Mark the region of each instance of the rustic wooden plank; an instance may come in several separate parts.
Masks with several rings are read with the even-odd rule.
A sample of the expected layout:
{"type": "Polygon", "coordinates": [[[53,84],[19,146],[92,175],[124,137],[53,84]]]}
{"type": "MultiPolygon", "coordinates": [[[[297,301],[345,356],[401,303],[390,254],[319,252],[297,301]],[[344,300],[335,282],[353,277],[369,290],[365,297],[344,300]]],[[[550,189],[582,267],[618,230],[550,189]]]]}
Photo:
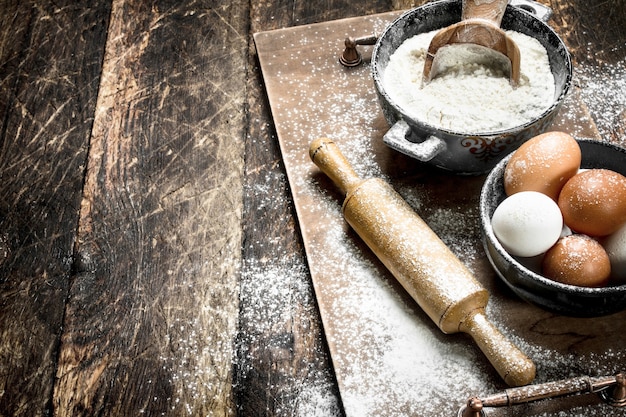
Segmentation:
{"type": "MultiPolygon", "coordinates": [[[[227,167],[204,177],[212,168],[196,166],[201,157],[213,168],[240,158],[238,151],[223,151],[221,158],[203,150],[193,156],[182,142],[185,134],[198,145],[192,122],[215,112],[209,107],[239,108],[244,87],[249,89],[250,125],[246,150],[249,167],[245,172],[245,236],[240,329],[235,376],[241,415],[334,415],[339,403],[304,260],[298,228],[255,58],[250,57],[250,80],[243,82],[245,59],[224,63],[232,45],[244,34],[248,18],[238,5],[215,6],[215,30],[223,35],[198,39],[211,31],[210,19],[200,13],[210,8],[199,2],[184,4],[185,14],[174,4],[128,5],[127,26],[112,39],[119,51],[140,51],[113,64],[106,85],[109,92],[100,120],[81,226],[81,243],[68,318],[68,327],[54,404],[50,400],[61,319],[71,277],[73,232],[78,214],[80,181],[95,101],[110,2],[90,3],[89,9],[67,2],[47,2],[42,0],[0,3],[0,105],[1,223],[0,252],[0,415],[27,415],[56,414],[133,413],[150,394],[157,404],[145,409],[156,414],[171,406],[172,414],[199,411],[178,404],[198,404],[200,395],[218,411],[232,410],[228,381],[232,376],[222,360],[204,381],[226,389],[214,401],[194,386],[201,378],[191,377],[184,388],[180,377],[206,363],[207,351],[195,356],[194,346],[206,348],[217,339],[196,345],[180,323],[197,330],[203,320],[223,321],[214,328],[233,329],[231,303],[223,314],[200,311],[198,322],[189,325],[189,300],[217,299],[211,307],[233,300],[234,261],[219,251],[202,247],[187,257],[187,270],[173,259],[189,252],[202,228],[208,234],[207,206],[230,213],[226,221],[215,220],[215,235],[224,235],[224,253],[234,249],[232,209],[237,206],[237,181],[227,177],[223,184],[233,202],[207,203],[206,196],[192,195],[192,186],[221,185],[227,167]],[[217,98],[199,109],[177,111],[174,106],[189,108],[201,100],[184,92],[193,91],[217,98]],[[211,86],[190,87],[204,72],[219,74],[211,86]],[[174,285],[184,281],[198,283],[200,274],[212,277],[191,289],[174,285]],[[191,68],[193,80],[185,87],[177,73],[191,68]],[[170,27],[171,36],[142,36],[146,32],[156,33],[170,27]],[[211,294],[221,269],[225,283],[211,294]],[[144,134],[139,142],[124,142],[138,132],[144,134]],[[224,81],[227,70],[233,70],[236,81],[224,81]],[[157,194],[164,197],[161,206],[142,203],[157,200],[157,194]],[[165,61],[164,68],[157,70],[154,60],[165,61]],[[162,81],[167,77],[176,79],[172,86],[162,81]],[[157,271],[171,267],[167,277],[157,271]],[[282,251],[291,254],[276,262],[282,251]],[[119,316],[135,318],[120,323],[119,316]],[[157,373],[164,381],[153,382],[157,373]],[[185,156],[192,164],[179,162],[185,156]]],[[[577,63],[590,63],[603,77],[597,84],[585,79],[589,87],[616,86],[625,55],[623,2],[567,0],[549,3],[555,10],[554,21],[572,49],[577,63]]],[[[394,0],[389,7],[378,0],[345,5],[338,2],[258,2],[252,6],[252,32],[414,6],[414,1],[394,0]]],[[[610,138],[624,141],[625,118],[623,96],[605,94],[600,101],[589,95],[591,112],[610,138]]],[[[243,115],[237,114],[225,128],[225,116],[216,116],[214,136],[240,138],[243,115]]],[[[240,169],[237,161],[225,165],[240,169]]]]}
{"type": "Polygon", "coordinates": [[[231,399],[231,366],[237,318],[241,233],[245,72],[247,45],[247,3],[243,1],[160,1],[120,0],[113,3],[102,78],[95,119],[77,241],[77,272],[70,292],[54,397],[55,412],[58,416],[95,415],[233,415],[235,407],[231,399]]]}
{"type": "Polygon", "coordinates": [[[598,126],[603,138],[626,146],[626,84],[626,24],[626,2],[622,0],[615,2],[572,0],[561,0],[550,2],[554,12],[552,21],[559,29],[572,54],[575,70],[574,82],[582,89],[583,99],[598,126]]]}
{"type": "Polygon", "coordinates": [[[626,37],[626,8],[623,0],[615,2],[574,0],[560,0],[558,1],[546,2],[554,11],[552,21],[559,30],[559,32],[567,41],[569,49],[578,65],[597,65],[601,63],[614,64],[623,60],[626,56],[626,45],[623,41],[626,37]]]}
{"type": "Polygon", "coordinates": [[[51,397],[63,317],[71,273],[74,241],[88,146],[96,99],[110,6],[108,1],[92,2],[89,8],[70,1],[35,1],[1,2],[0,7],[0,110],[0,259],[0,415],[25,416],[50,415],[51,397]]]}
{"type": "MultiPolygon", "coordinates": [[[[254,47],[251,43],[247,101],[250,114],[246,146],[246,171],[244,187],[244,237],[240,319],[235,380],[237,400],[241,416],[325,416],[344,415],[324,337],[294,209],[254,47]]],[[[250,33],[278,28],[376,13],[391,10],[392,5],[387,1],[350,2],[334,1],[285,2],[262,1],[252,3],[250,33]]]]}
{"type": "Polygon", "coordinates": [[[235,386],[240,416],[333,416],[342,414],[338,392],[330,364],[316,303],[310,281],[290,193],[281,158],[257,68],[249,75],[247,100],[251,115],[246,142],[246,171],[244,189],[244,236],[240,315],[235,368],[235,386]]]}

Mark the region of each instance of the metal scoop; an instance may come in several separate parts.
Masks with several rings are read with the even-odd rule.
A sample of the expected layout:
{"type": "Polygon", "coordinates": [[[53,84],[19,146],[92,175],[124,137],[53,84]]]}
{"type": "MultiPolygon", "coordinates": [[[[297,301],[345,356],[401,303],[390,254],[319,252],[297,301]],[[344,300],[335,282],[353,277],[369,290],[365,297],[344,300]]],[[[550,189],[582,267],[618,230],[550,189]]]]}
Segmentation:
{"type": "Polygon", "coordinates": [[[462,20],[439,31],[432,39],[428,49],[423,71],[423,82],[428,83],[438,73],[437,54],[440,48],[453,44],[475,44],[493,50],[505,56],[510,62],[510,68],[509,77],[511,85],[518,86],[520,77],[520,52],[514,41],[507,36],[500,26],[508,1],[504,0],[462,0],[462,20]]]}

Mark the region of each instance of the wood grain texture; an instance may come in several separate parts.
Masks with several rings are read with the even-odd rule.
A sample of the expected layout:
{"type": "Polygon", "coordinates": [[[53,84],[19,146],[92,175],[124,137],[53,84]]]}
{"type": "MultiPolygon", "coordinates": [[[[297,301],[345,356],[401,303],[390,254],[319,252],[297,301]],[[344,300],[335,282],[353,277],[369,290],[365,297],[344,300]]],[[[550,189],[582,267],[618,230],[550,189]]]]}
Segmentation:
{"type": "Polygon", "coordinates": [[[626,45],[623,41],[626,37],[626,0],[616,0],[612,2],[597,0],[586,1],[582,0],[558,0],[558,1],[545,2],[553,9],[554,13],[552,20],[558,31],[566,40],[575,60],[577,65],[598,65],[603,63],[614,64],[626,58],[626,45]]]}
{"type": "MultiPolygon", "coordinates": [[[[0,268],[0,416],[85,415],[337,416],[343,414],[293,205],[251,35],[255,32],[414,7],[425,2],[404,0],[328,1],[263,0],[258,2],[102,0],[83,4],[64,0],[9,0],[0,3],[0,268]]],[[[554,9],[553,25],[571,48],[576,65],[587,65],[603,77],[593,87],[599,88],[625,58],[625,1],[541,0],[554,9]]],[[[607,129],[610,140],[625,141],[626,113],[614,101],[600,100],[589,110],[607,129]]],[[[581,330],[562,323],[564,340],[581,330]]]]}
{"type": "MultiPolygon", "coordinates": [[[[248,78],[247,101],[251,116],[248,128],[246,147],[246,171],[244,187],[244,218],[243,227],[244,239],[241,284],[241,299],[234,379],[239,416],[298,416],[315,415],[314,410],[323,410],[321,415],[333,416],[341,412],[337,391],[321,329],[319,314],[313,292],[282,161],[262,85],[260,75],[257,71],[248,78]]],[[[257,64],[252,58],[250,64],[254,68],[257,64]]]]}
{"type": "Polygon", "coordinates": [[[626,44],[626,0],[618,0],[609,2],[597,0],[588,1],[580,0],[560,0],[548,2],[555,12],[550,22],[564,39],[572,55],[575,71],[582,76],[575,76],[574,81],[585,92],[595,92],[586,100],[590,112],[600,128],[604,139],[626,146],[626,105],[623,94],[616,93],[616,89],[624,90],[623,80],[620,84],[619,79],[625,79],[626,44]]]}
{"type": "Polygon", "coordinates": [[[244,104],[247,42],[247,2],[175,1],[119,1],[113,4],[78,231],[76,275],[70,291],[53,403],[58,415],[201,415],[226,416],[235,414],[231,396],[232,347],[237,321],[238,293],[237,270],[240,264],[244,104]]]}
{"type": "MultiPolygon", "coordinates": [[[[343,411],[325,340],[292,200],[253,43],[250,37],[250,69],[248,77],[248,107],[250,112],[246,148],[246,171],[244,187],[244,236],[240,318],[235,380],[238,409],[240,416],[342,416],[343,411]]],[[[250,33],[392,10],[389,2],[289,2],[261,1],[252,4],[250,33]]]]}
{"type": "Polygon", "coordinates": [[[0,357],[0,416],[34,416],[50,414],[50,401],[54,378],[65,303],[71,278],[73,250],[90,134],[98,89],[104,42],[110,9],[107,1],[95,2],[88,9],[71,1],[1,2],[0,9],[3,23],[0,28],[0,192],[0,357]]]}

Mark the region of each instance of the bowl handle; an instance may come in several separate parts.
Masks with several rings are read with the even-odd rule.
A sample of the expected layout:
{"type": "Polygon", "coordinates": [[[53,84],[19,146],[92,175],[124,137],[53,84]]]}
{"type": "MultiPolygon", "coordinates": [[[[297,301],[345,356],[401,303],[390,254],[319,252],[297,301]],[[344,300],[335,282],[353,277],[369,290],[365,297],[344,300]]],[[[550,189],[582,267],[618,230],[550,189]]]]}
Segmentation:
{"type": "Polygon", "coordinates": [[[423,162],[428,162],[439,154],[445,151],[447,147],[445,141],[433,135],[429,136],[423,141],[418,143],[412,142],[407,139],[412,133],[411,127],[403,120],[398,120],[387,132],[383,137],[383,141],[386,145],[395,150],[423,162]]]}
{"type": "Polygon", "coordinates": [[[549,20],[552,14],[551,8],[533,0],[512,0],[508,3],[512,6],[533,14],[537,18],[545,23],[549,20]]]}

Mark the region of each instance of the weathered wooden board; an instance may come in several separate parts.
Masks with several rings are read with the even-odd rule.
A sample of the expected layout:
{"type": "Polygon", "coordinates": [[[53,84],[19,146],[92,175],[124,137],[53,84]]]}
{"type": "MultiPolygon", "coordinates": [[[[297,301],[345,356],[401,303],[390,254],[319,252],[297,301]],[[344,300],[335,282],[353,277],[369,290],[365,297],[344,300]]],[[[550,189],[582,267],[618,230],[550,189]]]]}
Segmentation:
{"type": "Polygon", "coordinates": [[[57,416],[98,415],[234,415],[231,391],[233,343],[237,322],[238,294],[237,270],[241,261],[241,230],[245,79],[247,44],[247,2],[114,0],[113,4],[78,227],[76,272],[69,295],[53,400],[57,416]]]}
{"type": "Polygon", "coordinates": [[[73,251],[90,135],[93,119],[110,7],[109,1],[90,2],[89,8],[72,1],[30,1],[0,2],[0,135],[0,416],[28,416],[51,415],[51,398],[65,305],[71,280],[73,251]]]}
{"type": "MultiPolygon", "coordinates": [[[[342,416],[343,412],[320,321],[319,312],[313,292],[288,183],[286,178],[254,45],[251,43],[247,90],[249,118],[246,146],[246,170],[244,178],[243,264],[241,274],[241,297],[237,354],[234,371],[238,411],[241,416],[321,417],[342,416]]],[[[326,1],[287,1],[263,0],[251,2],[251,33],[391,10],[391,2],[379,0],[360,2],[336,0],[326,1]]]]}
{"type": "Polygon", "coordinates": [[[622,0],[614,2],[575,0],[548,1],[554,12],[552,20],[568,44],[575,66],[580,71],[573,81],[584,92],[582,101],[586,104],[604,139],[626,146],[626,101],[624,92],[626,88],[626,25],[626,2],[622,0]]]}
{"type": "MultiPolygon", "coordinates": [[[[482,177],[457,177],[426,168],[386,148],[380,140],[387,127],[378,107],[367,65],[351,70],[344,69],[336,61],[346,35],[356,36],[379,32],[396,14],[385,14],[254,34],[255,40],[280,145],[292,191],[323,322],[347,415],[453,415],[469,395],[487,394],[505,387],[478,350],[462,335],[442,335],[406,295],[379,263],[342,221],[340,212],[341,198],[327,179],[320,175],[308,159],[308,143],[318,136],[329,136],[337,142],[363,177],[377,176],[389,180],[493,294],[489,314],[499,327],[526,351],[538,365],[538,383],[583,374],[614,373],[626,364],[626,355],[620,337],[608,330],[623,331],[625,313],[606,318],[587,320],[556,316],[522,302],[505,289],[489,266],[480,244],[477,205],[482,177]]],[[[553,127],[583,137],[598,137],[598,133],[575,88],[553,127]]],[[[564,406],[573,413],[615,415],[617,411],[589,397],[524,406],[525,415],[557,415],[564,406]]],[[[507,415],[505,409],[492,415],[507,415]]]]}
{"type": "MultiPolygon", "coordinates": [[[[351,2],[340,0],[232,2],[117,2],[112,30],[107,44],[111,0],[82,4],[67,1],[27,0],[0,3],[0,196],[0,415],[135,414],[183,414],[302,416],[342,416],[342,406],[330,365],[294,209],[250,33],[411,7],[419,3],[406,0],[351,2]],[[85,167],[90,168],[79,230],[81,243],[75,246],[85,167]],[[238,302],[240,324],[232,373],[229,366],[238,302]],[[95,110],[105,47],[109,48],[101,92],[101,113],[95,110]],[[243,240],[241,300],[236,297],[240,250],[236,241],[243,240]],[[93,157],[87,162],[92,124],[94,128],[93,157]],[[62,359],[59,363],[60,334],[65,330],[62,359]],[[241,168],[244,137],[246,169],[241,168]],[[215,152],[207,150],[206,143],[217,144],[215,152]],[[225,192],[221,201],[209,194],[225,192]]],[[[626,56],[624,2],[570,0],[549,2],[555,12],[553,23],[567,39],[578,64],[592,64],[608,77],[626,56]]],[[[605,137],[625,143],[626,113],[621,97],[606,91],[601,101],[586,103],[605,137]]],[[[588,347],[586,328],[551,317],[535,329],[570,344],[562,350],[575,353],[588,347]]],[[[448,189],[432,194],[437,178],[419,179],[427,197],[422,207],[433,218],[456,212],[456,206],[469,204],[461,194],[448,201],[444,209],[438,206],[448,189]]],[[[602,91],[604,78],[576,80],[577,85],[602,91]]],[[[468,226],[459,234],[476,232],[468,226]]],[[[322,188],[333,194],[331,183],[322,188]]]]}

